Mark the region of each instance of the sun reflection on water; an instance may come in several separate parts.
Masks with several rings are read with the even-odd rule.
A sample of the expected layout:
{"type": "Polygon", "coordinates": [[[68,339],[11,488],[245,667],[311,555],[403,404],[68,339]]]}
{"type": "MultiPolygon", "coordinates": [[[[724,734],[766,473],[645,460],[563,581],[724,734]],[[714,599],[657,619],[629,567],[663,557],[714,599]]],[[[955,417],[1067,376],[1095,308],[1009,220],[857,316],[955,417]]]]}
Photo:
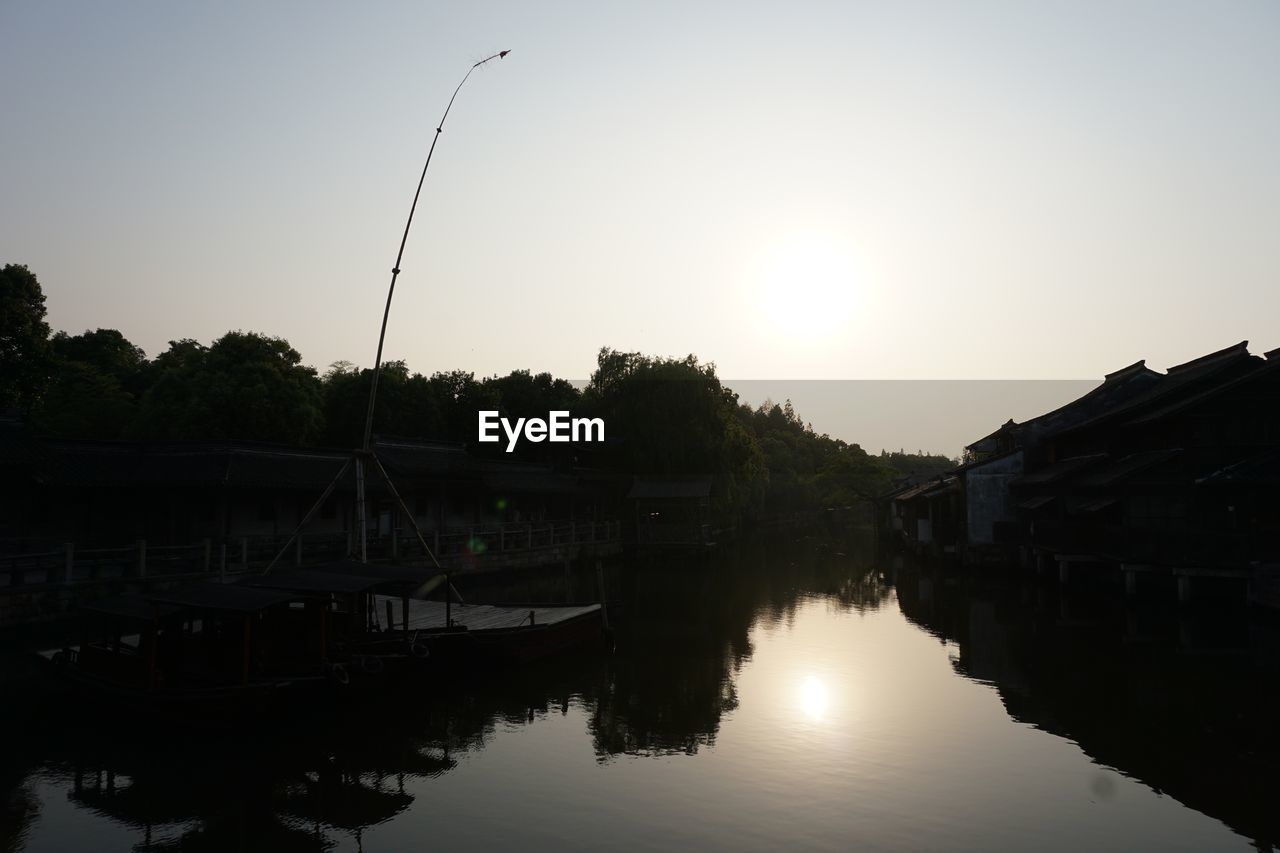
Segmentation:
{"type": "Polygon", "coordinates": [[[827,709],[829,701],[828,690],[821,680],[811,675],[802,683],[799,693],[799,704],[804,713],[809,719],[817,721],[822,719],[827,709]]]}

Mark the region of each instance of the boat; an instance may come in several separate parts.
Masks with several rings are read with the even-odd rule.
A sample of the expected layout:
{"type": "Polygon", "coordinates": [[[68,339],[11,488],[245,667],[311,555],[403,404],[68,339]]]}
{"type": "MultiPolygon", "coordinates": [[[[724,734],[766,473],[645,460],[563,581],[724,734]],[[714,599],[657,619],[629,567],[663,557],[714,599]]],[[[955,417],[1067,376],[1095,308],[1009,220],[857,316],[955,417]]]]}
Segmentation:
{"type": "Polygon", "coordinates": [[[120,709],[145,714],[171,715],[217,721],[260,715],[327,691],[334,683],[318,639],[323,634],[324,614],[300,605],[293,593],[209,583],[144,596],[132,594],[107,598],[80,608],[80,642],[44,655],[54,672],[73,686],[120,709]]]}
{"type": "Polygon", "coordinates": [[[426,646],[422,661],[429,661],[435,671],[488,666],[526,664],[568,649],[603,644],[608,615],[600,603],[553,605],[473,605],[453,601],[453,585],[444,575],[437,575],[444,601],[423,599],[424,574],[421,568],[383,564],[363,564],[352,561],[338,561],[320,566],[317,570],[378,579],[368,602],[369,624],[368,643],[408,641],[426,646]]]}
{"type": "Polygon", "coordinates": [[[381,687],[396,683],[413,674],[471,661],[474,652],[465,627],[451,626],[406,630],[403,619],[397,622],[395,600],[399,600],[401,614],[406,613],[410,587],[403,579],[381,575],[364,565],[343,561],[311,569],[268,573],[240,580],[241,585],[291,594],[326,610],[324,643],[333,672],[341,683],[357,687],[381,687]],[[385,622],[382,617],[378,602],[384,604],[385,622]],[[384,593],[375,601],[375,590],[384,593]]]}

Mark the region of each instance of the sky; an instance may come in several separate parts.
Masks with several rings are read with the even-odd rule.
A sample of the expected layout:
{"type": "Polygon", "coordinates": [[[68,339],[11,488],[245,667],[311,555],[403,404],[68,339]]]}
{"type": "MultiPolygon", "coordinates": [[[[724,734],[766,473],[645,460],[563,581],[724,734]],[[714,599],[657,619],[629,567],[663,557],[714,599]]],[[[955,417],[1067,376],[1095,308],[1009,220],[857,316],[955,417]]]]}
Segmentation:
{"type": "Polygon", "coordinates": [[[425,373],[462,368],[484,376],[522,368],[585,380],[601,346],[664,355],[699,354],[729,380],[908,379],[1092,379],[1142,358],[1158,370],[1248,338],[1255,353],[1280,346],[1280,239],[1280,5],[1273,2],[485,3],[57,3],[0,0],[0,263],[26,263],[41,279],[54,329],[117,328],[153,357],[175,338],[209,341],[234,328],[285,336],[320,371],[337,359],[371,365],[390,270],[423,159],[448,96],[472,63],[500,49],[511,54],[474,72],[459,96],[435,152],[399,278],[385,354],[425,373]]]}

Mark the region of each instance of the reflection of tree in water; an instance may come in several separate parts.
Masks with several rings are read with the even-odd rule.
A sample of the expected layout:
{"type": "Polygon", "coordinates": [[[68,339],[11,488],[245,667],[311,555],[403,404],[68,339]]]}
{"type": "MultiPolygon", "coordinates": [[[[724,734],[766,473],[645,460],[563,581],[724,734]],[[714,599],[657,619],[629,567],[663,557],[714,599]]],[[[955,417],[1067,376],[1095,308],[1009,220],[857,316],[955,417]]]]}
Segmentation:
{"type": "Polygon", "coordinates": [[[337,834],[359,838],[365,828],[393,819],[414,803],[407,781],[437,777],[456,766],[455,754],[481,748],[494,723],[493,710],[472,702],[457,702],[448,707],[417,697],[406,697],[405,706],[398,709],[376,701],[370,707],[254,727],[251,731],[202,733],[182,730],[69,729],[47,743],[45,773],[65,780],[72,802],[141,832],[137,850],[315,851],[333,848],[337,834]]]}
{"type": "MultiPolygon", "coordinates": [[[[1274,710],[1280,706],[1280,660],[1273,629],[1219,603],[1198,612],[1149,602],[1128,609],[1118,589],[1071,594],[1010,581],[951,580],[928,570],[909,568],[899,575],[898,599],[907,618],[940,638],[960,645],[953,663],[958,673],[994,686],[1011,718],[1074,741],[1090,757],[1223,822],[1268,851],[1280,840],[1280,818],[1272,794],[1276,769],[1280,766],[1280,735],[1274,710]]],[[[1099,774],[1091,782],[1094,796],[1109,796],[1108,777],[1099,774]]]]}
{"type": "Polygon", "coordinates": [[[40,815],[40,804],[28,776],[40,765],[39,745],[26,735],[39,711],[39,705],[31,700],[37,673],[34,669],[15,663],[11,655],[0,659],[0,682],[4,688],[4,701],[0,705],[0,730],[5,732],[3,753],[0,757],[0,853],[15,853],[23,848],[29,828],[40,815]]]}
{"type": "MultiPolygon", "coordinates": [[[[752,654],[752,629],[792,621],[803,601],[817,598],[845,611],[878,607],[890,592],[853,546],[793,535],[751,541],[705,558],[623,567],[613,578],[625,613],[615,622],[617,647],[615,655],[583,654],[447,686],[432,683],[421,695],[389,694],[362,698],[348,709],[301,716],[292,722],[254,726],[247,732],[146,731],[112,724],[88,727],[75,720],[50,720],[45,735],[32,739],[31,759],[6,788],[25,815],[37,808],[23,786],[36,772],[63,785],[75,804],[138,831],[137,850],[316,851],[361,844],[363,831],[412,809],[417,788],[409,782],[447,774],[466,753],[482,751],[501,727],[522,725],[581,706],[600,760],[616,755],[692,754],[714,743],[722,718],[737,708],[736,677],[752,654]]],[[[30,816],[4,822],[19,827],[4,843],[19,849],[30,816]]]]}
{"type": "Polygon", "coordinates": [[[616,754],[646,755],[691,754],[714,744],[722,717],[737,708],[736,676],[753,651],[749,634],[756,625],[768,628],[791,623],[802,601],[821,596],[840,609],[873,610],[891,594],[889,586],[856,555],[869,554],[864,542],[832,542],[828,538],[795,535],[759,537],[699,559],[650,560],[623,570],[622,580],[626,617],[617,627],[617,649],[599,686],[590,696],[592,711],[591,727],[597,754],[603,761],[616,754]]]}
{"type": "Polygon", "coordinates": [[[321,740],[306,731],[277,730],[272,737],[226,734],[204,740],[180,733],[168,739],[151,734],[114,742],[93,731],[59,762],[65,778],[69,777],[71,801],[143,832],[139,850],[310,851],[330,849],[335,843],[329,835],[334,830],[358,834],[364,827],[391,819],[414,801],[404,789],[405,779],[438,775],[453,765],[438,747],[418,738],[407,739],[384,729],[335,729],[321,740]]]}
{"type": "Polygon", "coordinates": [[[600,665],[598,660],[570,660],[559,666],[516,671],[421,694],[396,692],[364,697],[352,708],[255,726],[246,731],[203,732],[106,727],[51,727],[42,746],[44,775],[64,781],[72,802],[139,832],[138,850],[247,851],[316,851],[332,849],[344,835],[359,844],[366,828],[394,819],[414,804],[412,781],[439,777],[455,767],[461,754],[482,750],[501,723],[524,724],[551,713],[564,713],[600,665]]]}
{"type": "Polygon", "coordinates": [[[23,848],[27,829],[36,818],[40,809],[29,784],[0,784],[0,796],[5,797],[0,803],[0,850],[4,853],[15,853],[23,848]]]}

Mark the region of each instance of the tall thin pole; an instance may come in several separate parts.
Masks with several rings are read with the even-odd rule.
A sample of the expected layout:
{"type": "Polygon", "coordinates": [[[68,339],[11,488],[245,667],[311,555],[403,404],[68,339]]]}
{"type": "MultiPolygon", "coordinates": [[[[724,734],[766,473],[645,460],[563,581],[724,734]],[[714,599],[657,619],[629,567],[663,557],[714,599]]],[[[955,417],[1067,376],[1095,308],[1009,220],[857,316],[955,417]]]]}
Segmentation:
{"type": "Polygon", "coordinates": [[[386,330],[396,282],[415,211],[436,144],[452,106],[460,90],[475,69],[493,60],[505,57],[510,51],[505,49],[474,64],[464,76],[452,95],[437,127],[415,192],[393,268],[383,315],[375,360],[375,364],[361,448],[367,452],[370,446],[372,423],[386,330]]]}
{"type": "Polygon", "coordinates": [[[360,559],[362,563],[367,562],[367,512],[365,502],[364,458],[370,454],[372,426],[386,331],[396,283],[415,211],[435,147],[449,113],[460,90],[475,69],[495,59],[502,59],[511,51],[503,50],[473,64],[456,87],[436,128],[413,199],[393,268],[380,329],[361,447],[356,460],[357,494],[360,534],[360,559]]]}

